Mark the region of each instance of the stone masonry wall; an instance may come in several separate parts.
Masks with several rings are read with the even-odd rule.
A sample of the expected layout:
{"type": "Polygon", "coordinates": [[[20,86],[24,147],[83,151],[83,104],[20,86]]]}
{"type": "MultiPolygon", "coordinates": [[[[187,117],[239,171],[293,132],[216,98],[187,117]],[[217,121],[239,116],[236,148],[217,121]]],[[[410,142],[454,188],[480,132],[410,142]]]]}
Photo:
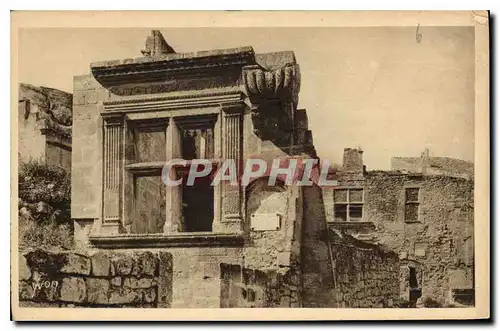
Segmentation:
{"type": "Polygon", "coordinates": [[[102,102],[98,102],[98,94],[103,100],[105,93],[104,88],[90,75],[74,76],[73,119],[72,176],[72,204],[71,209],[72,217],[77,223],[74,227],[79,228],[79,222],[83,222],[100,218],[102,185],[101,181],[102,171],[102,148],[101,143],[102,137],[102,120],[100,114],[103,111],[102,102]]]}
{"type": "Polygon", "coordinates": [[[277,307],[284,308],[296,308],[301,307],[301,284],[298,268],[283,268],[278,270],[268,271],[259,270],[255,269],[243,268],[239,265],[221,264],[221,308],[252,308],[256,307],[265,308],[273,308],[277,307]]]}
{"type": "MultiPolygon", "coordinates": [[[[474,181],[446,176],[432,176],[405,174],[395,171],[371,171],[356,179],[349,175],[338,174],[339,186],[364,188],[363,222],[354,225],[345,231],[359,238],[369,237],[372,242],[378,243],[400,254],[402,261],[409,260],[421,269],[418,287],[422,289],[422,298],[429,297],[444,305],[452,303],[452,289],[470,289],[474,287],[473,271],[474,257],[473,247],[474,239],[474,181]],[[418,221],[410,223],[405,222],[405,190],[409,187],[419,188],[419,202],[418,221]]],[[[323,190],[327,220],[334,225],[333,212],[333,192],[330,188],[323,190]]],[[[400,281],[408,283],[407,279],[403,277],[400,281]]],[[[402,288],[408,288],[407,284],[402,284],[402,288]]],[[[401,295],[407,297],[407,291],[401,295]]]]}
{"type": "Polygon", "coordinates": [[[398,300],[400,288],[399,277],[399,260],[398,255],[393,252],[385,251],[377,246],[364,243],[345,234],[341,236],[334,235],[332,239],[332,260],[334,265],[335,283],[335,295],[333,299],[336,307],[343,308],[377,308],[392,307],[394,302],[398,300]]]}
{"type": "Polygon", "coordinates": [[[135,253],[121,253],[106,251],[100,251],[90,256],[71,252],[51,252],[38,249],[20,255],[20,271],[19,295],[20,305],[26,307],[129,307],[152,308],[158,307],[165,308],[171,307],[172,299],[172,255],[166,252],[154,253],[147,251],[135,253]]]}
{"type": "Polygon", "coordinates": [[[301,258],[303,286],[302,298],[303,300],[303,307],[312,307],[317,308],[332,307],[332,299],[334,295],[333,288],[333,278],[332,267],[329,249],[327,224],[325,218],[325,212],[321,188],[317,186],[304,186],[303,191],[304,202],[301,250],[301,258]]]}

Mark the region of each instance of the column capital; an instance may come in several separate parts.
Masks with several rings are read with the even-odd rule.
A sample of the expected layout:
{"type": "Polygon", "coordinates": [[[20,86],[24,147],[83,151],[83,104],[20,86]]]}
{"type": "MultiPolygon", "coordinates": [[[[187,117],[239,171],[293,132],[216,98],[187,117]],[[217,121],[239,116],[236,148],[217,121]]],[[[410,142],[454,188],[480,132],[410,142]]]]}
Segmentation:
{"type": "Polygon", "coordinates": [[[101,113],[101,115],[103,119],[106,126],[122,126],[124,121],[124,114],[122,113],[116,113],[104,112],[106,113],[101,113]]]}
{"type": "Polygon", "coordinates": [[[227,115],[238,115],[242,113],[244,108],[244,104],[243,102],[239,102],[237,103],[224,103],[220,105],[220,107],[226,116],[227,115]]]}

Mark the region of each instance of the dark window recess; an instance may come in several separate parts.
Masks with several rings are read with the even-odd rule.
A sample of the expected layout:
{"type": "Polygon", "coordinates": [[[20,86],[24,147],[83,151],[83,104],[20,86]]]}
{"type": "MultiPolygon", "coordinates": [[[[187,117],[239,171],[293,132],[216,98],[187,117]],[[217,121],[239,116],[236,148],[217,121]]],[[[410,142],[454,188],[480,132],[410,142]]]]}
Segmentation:
{"type": "Polygon", "coordinates": [[[405,221],[410,222],[414,222],[418,221],[418,211],[419,205],[417,204],[406,204],[405,207],[405,221]]]}
{"type": "Polygon", "coordinates": [[[214,207],[214,191],[210,177],[196,178],[193,186],[187,186],[185,179],[183,182],[184,184],[182,188],[182,210],[185,232],[193,232],[212,231],[212,225],[214,214],[213,205],[214,207]]]}
{"type": "Polygon", "coordinates": [[[409,267],[409,288],[410,286],[409,293],[409,300],[411,304],[412,307],[414,307],[417,300],[422,296],[422,292],[418,282],[417,274],[417,270],[413,267],[409,267]]]}
{"type": "Polygon", "coordinates": [[[254,302],[255,300],[256,294],[255,296],[255,291],[252,289],[248,289],[247,292],[247,301],[250,302],[254,302]]]}
{"type": "Polygon", "coordinates": [[[161,179],[161,175],[136,175],[134,179],[134,210],[135,216],[132,224],[131,231],[133,233],[162,233],[164,224],[166,219],[166,208],[165,203],[166,199],[165,190],[165,185],[161,179]]]}
{"type": "Polygon", "coordinates": [[[475,305],[475,290],[473,289],[453,289],[452,292],[454,301],[461,304],[469,306],[471,306],[475,305]]]}
{"type": "Polygon", "coordinates": [[[359,188],[350,188],[346,189],[340,189],[334,190],[334,221],[338,222],[357,221],[361,221],[363,218],[363,189],[359,188]]]}
{"type": "Polygon", "coordinates": [[[189,160],[196,159],[212,159],[214,156],[214,135],[213,128],[189,128],[185,129],[182,129],[182,155],[183,159],[189,160]]]}
{"type": "Polygon", "coordinates": [[[408,202],[419,202],[419,188],[407,188],[405,191],[405,201],[408,202]]]}
{"type": "Polygon", "coordinates": [[[363,207],[362,205],[358,205],[352,204],[350,205],[349,206],[349,215],[351,220],[361,220],[363,215],[363,207]]]}
{"type": "Polygon", "coordinates": [[[415,288],[419,288],[419,286],[417,276],[416,268],[412,267],[409,267],[409,284],[410,288],[414,289],[415,288]]]}
{"type": "Polygon", "coordinates": [[[347,205],[345,204],[336,204],[334,207],[335,221],[340,222],[346,222],[347,220],[347,205]]]}
{"type": "Polygon", "coordinates": [[[141,163],[159,161],[166,161],[166,140],[165,127],[139,127],[133,129],[134,143],[134,162],[141,163]]]}

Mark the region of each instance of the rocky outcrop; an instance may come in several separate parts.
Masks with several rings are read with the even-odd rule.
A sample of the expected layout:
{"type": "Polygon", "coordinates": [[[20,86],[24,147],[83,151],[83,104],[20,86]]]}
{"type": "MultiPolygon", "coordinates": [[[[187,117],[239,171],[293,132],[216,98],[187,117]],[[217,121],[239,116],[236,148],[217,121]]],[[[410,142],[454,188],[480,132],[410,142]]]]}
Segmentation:
{"type": "Polygon", "coordinates": [[[36,113],[37,119],[43,122],[43,127],[51,130],[66,138],[71,138],[72,112],[72,102],[73,98],[72,94],[59,90],[42,86],[40,87],[21,83],[19,86],[19,101],[29,101],[29,112],[25,112],[25,116],[28,116],[32,113],[36,113]]]}

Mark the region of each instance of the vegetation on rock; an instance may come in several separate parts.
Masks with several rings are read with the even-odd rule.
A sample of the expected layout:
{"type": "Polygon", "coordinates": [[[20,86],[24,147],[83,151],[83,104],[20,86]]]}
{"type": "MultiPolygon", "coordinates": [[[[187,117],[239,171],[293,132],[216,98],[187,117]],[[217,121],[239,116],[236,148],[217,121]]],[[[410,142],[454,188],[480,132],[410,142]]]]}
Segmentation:
{"type": "Polygon", "coordinates": [[[72,224],[70,216],[70,203],[71,195],[70,176],[64,169],[54,166],[47,165],[42,162],[34,160],[27,163],[22,163],[19,167],[19,198],[18,202],[19,214],[19,228],[20,248],[51,246],[68,248],[72,246],[72,224]]]}

